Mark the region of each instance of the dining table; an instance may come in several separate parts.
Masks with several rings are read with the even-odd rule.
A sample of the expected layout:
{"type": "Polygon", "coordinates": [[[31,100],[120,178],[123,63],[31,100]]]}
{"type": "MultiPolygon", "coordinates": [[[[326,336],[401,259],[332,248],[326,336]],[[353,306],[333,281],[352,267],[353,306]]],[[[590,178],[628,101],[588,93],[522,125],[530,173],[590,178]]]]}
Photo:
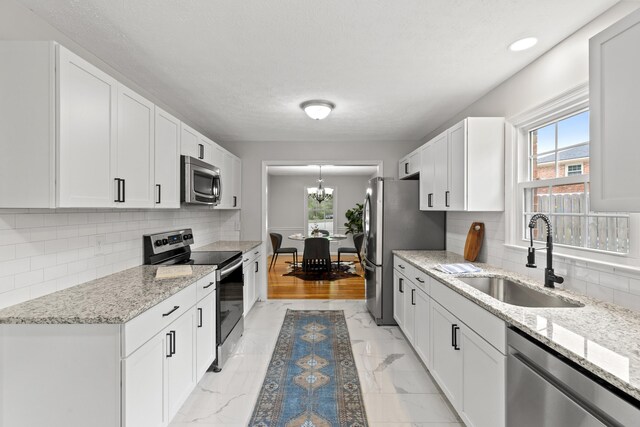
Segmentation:
{"type": "Polygon", "coordinates": [[[331,242],[336,242],[340,241],[345,240],[349,237],[348,236],[343,234],[335,234],[327,236],[322,235],[314,236],[306,236],[300,233],[296,233],[298,234],[293,234],[288,236],[289,239],[299,241],[303,241],[307,239],[307,238],[318,237],[325,238],[331,242]]]}

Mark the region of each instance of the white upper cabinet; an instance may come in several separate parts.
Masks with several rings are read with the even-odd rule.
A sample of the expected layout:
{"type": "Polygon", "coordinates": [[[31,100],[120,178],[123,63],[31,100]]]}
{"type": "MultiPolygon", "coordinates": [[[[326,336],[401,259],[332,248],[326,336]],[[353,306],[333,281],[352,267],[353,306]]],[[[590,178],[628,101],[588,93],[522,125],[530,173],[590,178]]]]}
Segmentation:
{"type": "Polygon", "coordinates": [[[54,129],[56,93],[55,81],[51,78],[55,73],[55,44],[51,42],[0,42],[0,55],[2,62],[0,71],[0,136],[0,208],[44,208],[55,207],[55,134],[54,129]],[[23,166],[28,160],[28,170],[23,166]]]}
{"type": "Polygon", "coordinates": [[[399,179],[405,179],[411,177],[420,172],[421,162],[421,147],[403,158],[399,162],[399,168],[398,173],[399,179]]]}
{"type": "Polygon", "coordinates": [[[199,138],[199,133],[187,125],[181,122],[181,147],[180,151],[182,155],[187,156],[193,157],[204,161],[205,159],[206,152],[204,144],[200,143],[199,138]]]}
{"type": "Polygon", "coordinates": [[[233,198],[233,208],[241,209],[242,178],[242,164],[240,158],[233,156],[232,162],[233,168],[233,191],[234,189],[233,198]]]}
{"type": "Polygon", "coordinates": [[[121,179],[120,206],[131,208],[152,208],[155,202],[154,165],[154,104],[122,85],[119,85],[118,96],[118,129],[116,157],[116,172],[115,179],[121,179]]]}
{"type": "Polygon", "coordinates": [[[223,178],[223,169],[226,169],[225,160],[225,150],[214,142],[204,137],[200,139],[211,148],[210,149],[205,159],[205,161],[220,169],[221,173],[221,178],[223,178]]]}
{"type": "Polygon", "coordinates": [[[113,207],[116,190],[112,180],[116,173],[114,160],[116,153],[117,123],[116,117],[118,92],[116,80],[61,46],[58,46],[58,162],[57,167],[58,177],[57,186],[59,207],[113,207]]]}
{"type": "Polygon", "coordinates": [[[155,208],[180,208],[180,142],[181,124],[179,120],[156,106],[155,109],[155,147],[154,151],[155,161],[155,208]]]}
{"type": "Polygon", "coordinates": [[[640,212],[640,188],[636,184],[640,176],[640,171],[637,166],[637,160],[640,156],[640,144],[637,143],[636,122],[640,116],[640,106],[637,101],[640,96],[640,86],[637,79],[640,74],[640,11],[636,11],[590,39],[590,201],[592,210],[604,212],[640,212]]]}
{"type": "Polygon", "coordinates": [[[504,211],[504,118],[466,118],[424,145],[422,149],[420,179],[420,209],[442,211],[504,211]]]}

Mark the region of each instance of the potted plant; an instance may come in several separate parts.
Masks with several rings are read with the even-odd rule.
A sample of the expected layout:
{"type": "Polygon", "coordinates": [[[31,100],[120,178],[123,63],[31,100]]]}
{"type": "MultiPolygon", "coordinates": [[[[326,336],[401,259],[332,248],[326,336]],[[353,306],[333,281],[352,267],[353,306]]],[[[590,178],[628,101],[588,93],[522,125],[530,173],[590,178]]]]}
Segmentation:
{"type": "Polygon", "coordinates": [[[363,204],[358,203],[355,207],[350,209],[345,212],[345,217],[347,218],[347,222],[343,225],[347,228],[346,234],[354,234],[363,232],[363,225],[362,221],[363,211],[363,204]]]}

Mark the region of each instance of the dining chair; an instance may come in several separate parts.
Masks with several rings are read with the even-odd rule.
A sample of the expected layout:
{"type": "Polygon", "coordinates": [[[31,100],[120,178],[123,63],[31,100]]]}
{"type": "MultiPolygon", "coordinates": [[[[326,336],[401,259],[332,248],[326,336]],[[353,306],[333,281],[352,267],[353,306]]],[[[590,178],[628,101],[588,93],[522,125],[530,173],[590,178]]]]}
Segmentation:
{"type": "Polygon", "coordinates": [[[303,271],[307,272],[310,271],[322,271],[331,272],[331,267],[330,244],[329,240],[323,237],[317,237],[313,238],[307,238],[304,242],[304,248],[302,264],[303,271]]]}
{"type": "Polygon", "coordinates": [[[337,261],[339,267],[341,254],[356,254],[360,263],[362,262],[360,252],[362,245],[364,237],[364,233],[357,233],[353,235],[354,247],[342,247],[338,248],[338,256],[337,261]]]}
{"type": "Polygon", "coordinates": [[[292,254],[293,262],[296,266],[298,264],[297,249],[293,247],[281,247],[282,243],[283,236],[278,233],[270,233],[270,237],[273,249],[273,254],[269,269],[270,270],[276,262],[278,257],[278,254],[282,253],[286,254],[288,253],[292,254]]]}

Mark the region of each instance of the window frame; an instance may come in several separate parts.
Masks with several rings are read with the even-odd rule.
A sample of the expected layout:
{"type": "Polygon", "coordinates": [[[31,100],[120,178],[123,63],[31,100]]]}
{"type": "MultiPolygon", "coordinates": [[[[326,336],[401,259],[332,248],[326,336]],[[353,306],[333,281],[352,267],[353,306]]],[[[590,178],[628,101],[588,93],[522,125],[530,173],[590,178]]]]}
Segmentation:
{"type": "MultiPolygon", "coordinates": [[[[525,224],[525,207],[524,188],[545,187],[552,185],[563,185],[589,182],[589,175],[580,175],[562,176],[552,179],[529,181],[530,159],[529,133],[550,123],[579,113],[589,108],[588,83],[584,83],[530,110],[507,119],[506,138],[513,143],[506,145],[506,158],[505,229],[505,246],[525,250],[529,245],[529,239],[524,236],[525,224]]],[[[624,265],[632,262],[640,257],[640,215],[629,213],[629,252],[620,253],[576,246],[554,243],[554,254],[562,257],[613,265],[624,265]]]]}
{"type": "MultiPolygon", "coordinates": [[[[309,197],[308,188],[317,188],[317,184],[315,187],[312,185],[304,185],[303,188],[304,199],[303,200],[304,206],[303,210],[304,218],[304,232],[307,236],[309,232],[308,207],[308,201],[309,197]]],[[[337,215],[338,207],[337,192],[338,190],[336,186],[331,185],[323,187],[332,189],[333,211],[333,217],[332,221],[333,225],[333,234],[337,233],[337,215]]]]}
{"type": "Polygon", "coordinates": [[[571,176],[584,175],[584,162],[577,162],[573,163],[567,163],[563,166],[565,166],[565,175],[563,175],[567,177],[571,176]],[[572,166],[580,166],[580,173],[576,174],[570,174],[569,168],[572,166]]]}

